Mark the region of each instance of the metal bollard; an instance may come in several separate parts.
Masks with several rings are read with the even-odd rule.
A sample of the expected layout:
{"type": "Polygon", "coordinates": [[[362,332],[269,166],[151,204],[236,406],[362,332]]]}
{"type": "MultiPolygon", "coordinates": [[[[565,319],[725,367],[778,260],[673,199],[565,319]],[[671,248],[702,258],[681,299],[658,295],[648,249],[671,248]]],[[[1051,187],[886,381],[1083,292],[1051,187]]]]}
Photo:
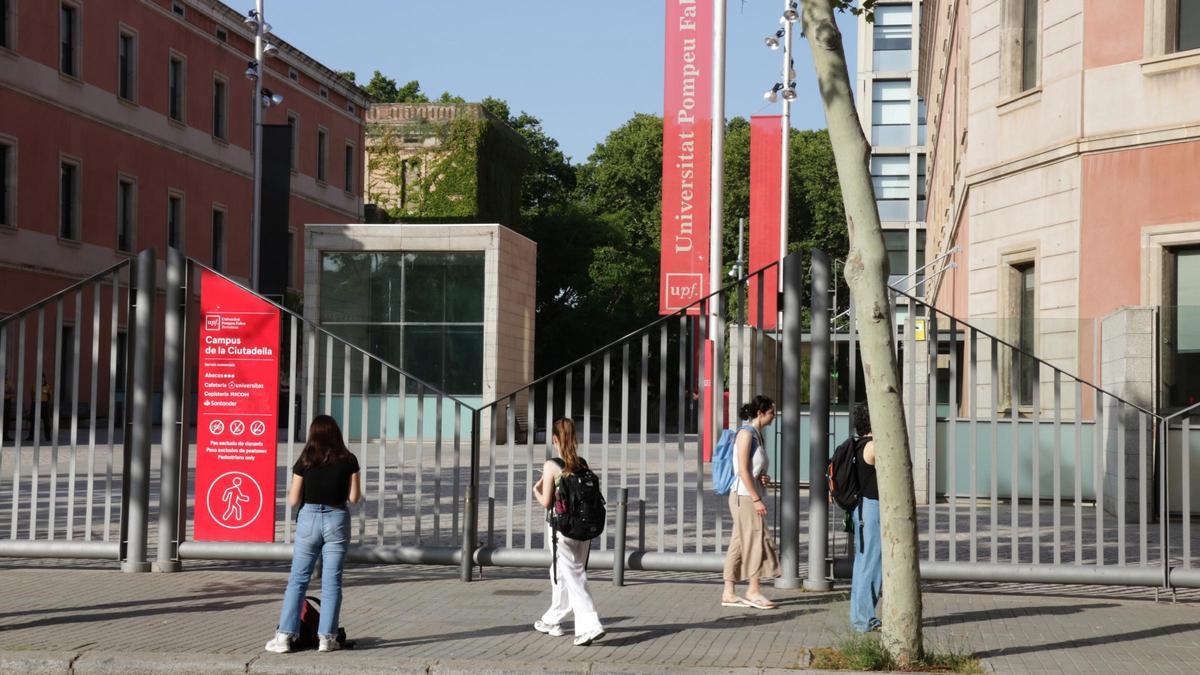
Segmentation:
{"type": "Polygon", "coordinates": [[[646,547],[645,544],[645,527],[646,523],[645,516],[645,499],[639,499],[639,516],[638,545],[637,550],[640,552],[644,552],[646,547]]]}
{"type": "Polygon", "coordinates": [[[614,544],[613,563],[613,584],[618,587],[623,586],[624,580],[626,545],[626,534],[628,499],[628,488],[621,488],[618,506],[617,521],[617,530],[614,544]]]}

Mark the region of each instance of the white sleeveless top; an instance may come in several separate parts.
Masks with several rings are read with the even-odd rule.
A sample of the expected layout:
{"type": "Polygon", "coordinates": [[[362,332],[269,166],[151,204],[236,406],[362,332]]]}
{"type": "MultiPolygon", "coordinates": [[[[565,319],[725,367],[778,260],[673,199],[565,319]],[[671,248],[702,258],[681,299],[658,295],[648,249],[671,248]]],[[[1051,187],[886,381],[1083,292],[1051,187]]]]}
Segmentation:
{"type": "MultiPolygon", "coordinates": [[[[756,483],[767,472],[769,465],[768,456],[762,443],[760,434],[750,425],[744,425],[739,428],[739,432],[744,429],[749,431],[751,435],[751,472],[756,483]]],[[[737,473],[736,454],[733,469],[737,484],[737,494],[741,496],[754,497],[759,496],[757,489],[745,486],[737,473]]]]}

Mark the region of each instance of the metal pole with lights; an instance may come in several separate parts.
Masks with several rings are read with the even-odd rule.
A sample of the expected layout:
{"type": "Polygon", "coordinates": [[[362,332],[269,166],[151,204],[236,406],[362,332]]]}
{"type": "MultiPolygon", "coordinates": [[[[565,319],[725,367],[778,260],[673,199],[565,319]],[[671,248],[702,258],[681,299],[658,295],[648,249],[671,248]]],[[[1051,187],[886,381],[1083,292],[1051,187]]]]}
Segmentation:
{"type": "MultiPolygon", "coordinates": [[[[794,66],[792,54],[793,26],[800,21],[800,14],[796,0],[784,0],[785,9],[779,20],[781,27],[773,34],[766,37],[763,42],[774,52],[782,47],[783,55],[780,81],[764,94],[764,98],[771,104],[783,98],[781,122],[781,145],[780,238],[779,260],[781,265],[787,254],[788,240],[789,205],[789,181],[791,103],[797,98],[794,66]]],[[[783,278],[781,273],[778,277],[778,291],[783,292],[783,278]]]]}
{"type": "Polygon", "coordinates": [[[278,50],[276,46],[266,41],[272,27],[264,19],[264,0],[256,0],[256,8],[249,11],[243,23],[255,33],[255,58],[247,64],[246,77],[254,82],[253,100],[257,102],[253,107],[253,140],[252,144],[253,164],[253,188],[251,223],[252,236],[250,281],[252,290],[259,290],[261,221],[260,215],[261,205],[262,165],[261,149],[262,141],[262,112],[265,108],[283,103],[283,97],[264,87],[263,83],[265,71],[264,58],[277,56],[278,50]]]}

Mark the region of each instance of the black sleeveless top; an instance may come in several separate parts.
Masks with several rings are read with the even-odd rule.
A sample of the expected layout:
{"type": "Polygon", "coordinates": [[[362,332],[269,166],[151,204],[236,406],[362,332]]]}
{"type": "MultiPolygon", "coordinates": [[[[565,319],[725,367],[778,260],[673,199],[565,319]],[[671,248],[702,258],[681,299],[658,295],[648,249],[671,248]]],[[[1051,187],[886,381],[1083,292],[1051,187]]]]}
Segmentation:
{"type": "Polygon", "coordinates": [[[859,438],[856,442],[856,460],[855,465],[858,475],[863,497],[875,500],[879,499],[877,483],[877,478],[876,467],[865,462],[864,454],[865,446],[873,439],[867,438],[859,438]]]}

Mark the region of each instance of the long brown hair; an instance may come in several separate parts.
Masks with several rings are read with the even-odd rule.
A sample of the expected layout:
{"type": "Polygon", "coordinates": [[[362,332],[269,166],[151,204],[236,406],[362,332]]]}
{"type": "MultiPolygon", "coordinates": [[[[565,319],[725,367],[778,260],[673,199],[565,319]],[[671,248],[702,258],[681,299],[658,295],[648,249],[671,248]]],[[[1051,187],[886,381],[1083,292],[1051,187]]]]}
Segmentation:
{"type": "Polygon", "coordinates": [[[560,418],[553,423],[553,437],[557,441],[560,454],[564,464],[563,473],[570,474],[583,465],[582,460],[578,457],[575,426],[572,420],[568,418],[560,418]]]}
{"type": "Polygon", "coordinates": [[[310,425],[307,442],[300,456],[300,463],[305,469],[333,464],[347,459],[351,454],[345,445],[341,431],[335,419],[327,415],[318,415],[310,425]]]}

